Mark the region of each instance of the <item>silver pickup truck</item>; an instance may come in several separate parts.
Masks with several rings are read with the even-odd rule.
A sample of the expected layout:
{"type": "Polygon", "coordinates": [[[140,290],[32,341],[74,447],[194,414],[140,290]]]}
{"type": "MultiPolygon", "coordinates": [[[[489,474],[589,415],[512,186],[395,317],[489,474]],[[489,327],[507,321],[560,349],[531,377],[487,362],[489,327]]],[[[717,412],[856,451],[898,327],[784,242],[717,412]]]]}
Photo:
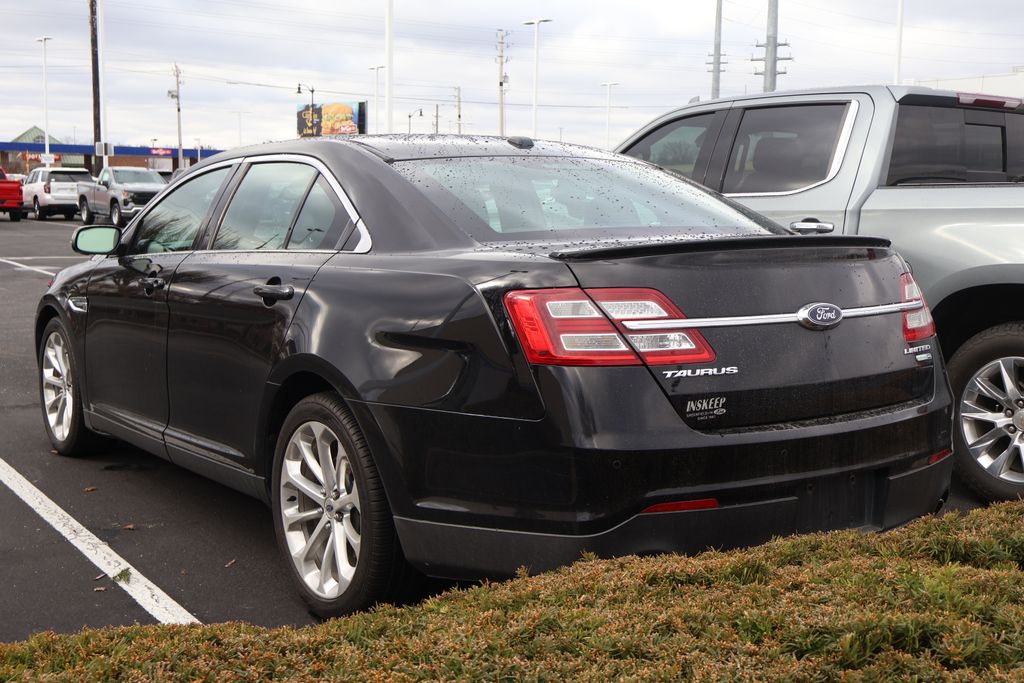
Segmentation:
{"type": "Polygon", "coordinates": [[[119,227],[123,227],[131,217],[137,213],[160,191],[166,186],[166,182],[158,172],[148,169],[133,167],[106,167],[95,182],[78,182],[78,203],[83,223],[92,224],[98,216],[109,216],[110,222],[119,227]]]}
{"type": "MultiPolygon", "coordinates": [[[[628,138],[617,151],[658,164],[712,188],[798,232],[858,234],[887,237],[911,265],[933,311],[957,404],[954,441],[957,474],[973,490],[991,500],[1024,497],[1024,130],[1024,105],[1020,99],[908,87],[869,86],[764,94],[696,103],[659,117],[628,138]]],[[[909,354],[934,351],[922,347],[906,349],[909,354]]]]}

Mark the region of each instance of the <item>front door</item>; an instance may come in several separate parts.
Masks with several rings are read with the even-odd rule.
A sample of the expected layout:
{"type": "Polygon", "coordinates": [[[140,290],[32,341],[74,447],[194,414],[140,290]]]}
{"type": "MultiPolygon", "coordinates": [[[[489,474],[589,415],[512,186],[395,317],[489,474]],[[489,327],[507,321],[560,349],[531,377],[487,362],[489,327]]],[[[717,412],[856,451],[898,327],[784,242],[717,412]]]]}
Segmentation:
{"type": "Polygon", "coordinates": [[[167,195],[133,226],[125,256],[109,256],[93,271],[88,288],[88,312],[85,348],[85,370],[89,384],[89,405],[93,426],[153,452],[163,453],[162,432],[168,420],[166,344],[168,321],[167,292],[174,273],[191,251],[213,202],[232,169],[222,166],[183,184],[167,195]]]}

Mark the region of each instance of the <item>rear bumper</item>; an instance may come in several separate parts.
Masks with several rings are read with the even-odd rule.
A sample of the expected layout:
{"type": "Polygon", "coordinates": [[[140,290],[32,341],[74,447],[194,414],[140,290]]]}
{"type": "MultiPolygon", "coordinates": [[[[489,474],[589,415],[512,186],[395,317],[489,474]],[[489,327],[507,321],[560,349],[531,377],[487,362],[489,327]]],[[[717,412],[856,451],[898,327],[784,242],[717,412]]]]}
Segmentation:
{"type": "MultiPolygon", "coordinates": [[[[857,495],[857,501],[822,500],[822,496],[835,496],[834,483],[827,480],[805,480],[800,494],[706,510],[639,514],[604,532],[586,535],[552,534],[455,525],[400,518],[395,520],[407,558],[428,574],[452,578],[511,577],[523,566],[534,572],[545,571],[573,562],[587,551],[602,557],[671,553],[694,553],[709,548],[727,549],[755,545],[779,536],[792,534],[811,528],[821,530],[852,528],[875,530],[891,528],[938,509],[948,496],[953,460],[949,457],[937,463],[895,476],[881,476],[870,472],[859,475],[874,479],[866,496],[857,495]],[[855,512],[842,503],[857,502],[863,509],[855,512]],[[816,495],[814,484],[824,484],[816,495]]],[[[858,475],[846,475],[842,478],[852,482],[858,475]]]]}
{"type": "Polygon", "coordinates": [[[13,210],[22,210],[21,199],[19,198],[17,199],[12,199],[4,200],[0,201],[0,210],[8,211],[13,210]]]}
{"type": "Polygon", "coordinates": [[[686,425],[645,368],[542,368],[536,377],[546,406],[545,417],[536,421],[350,401],[379,468],[407,559],[427,574],[460,578],[507,575],[524,565],[541,571],[576,559],[585,549],[603,555],[697,551],[707,547],[735,547],[763,541],[774,535],[848,528],[886,529],[933,511],[948,490],[952,458],[928,466],[929,457],[950,448],[952,419],[949,387],[940,365],[934,367],[934,393],[926,399],[834,418],[724,433],[697,432],[686,425]],[[642,513],[652,505],[715,497],[719,509],[673,513],[642,513]]]}

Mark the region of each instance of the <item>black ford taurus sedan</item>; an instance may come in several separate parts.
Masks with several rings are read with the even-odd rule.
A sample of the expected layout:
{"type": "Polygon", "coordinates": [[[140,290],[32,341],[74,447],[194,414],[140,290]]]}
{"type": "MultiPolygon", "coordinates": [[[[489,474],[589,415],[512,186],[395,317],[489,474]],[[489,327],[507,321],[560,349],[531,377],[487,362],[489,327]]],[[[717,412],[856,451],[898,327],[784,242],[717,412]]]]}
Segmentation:
{"type": "Polygon", "coordinates": [[[795,235],[689,182],[643,162],[583,147],[518,138],[383,136],[297,141],[239,149],[204,161],[170,184],[123,232],[105,225],[79,229],[73,246],[93,259],[60,272],[39,304],[36,334],[46,430],[59,453],[84,453],[97,434],[111,435],[272,504],[280,548],[304,599],[321,615],[339,614],[389,599],[415,572],[448,578],[504,577],[524,566],[539,571],[573,561],[585,550],[604,555],[680,552],[756,543],[773,535],[820,529],[892,527],[940,506],[949,489],[950,399],[929,311],[904,261],[882,239],[795,235]]]}

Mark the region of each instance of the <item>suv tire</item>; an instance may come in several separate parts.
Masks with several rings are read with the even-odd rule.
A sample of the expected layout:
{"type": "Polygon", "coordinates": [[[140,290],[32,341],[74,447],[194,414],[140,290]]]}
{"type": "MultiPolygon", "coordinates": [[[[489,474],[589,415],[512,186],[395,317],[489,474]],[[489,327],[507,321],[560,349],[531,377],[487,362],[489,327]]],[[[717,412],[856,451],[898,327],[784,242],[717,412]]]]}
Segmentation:
{"type": "Polygon", "coordinates": [[[47,216],[46,212],[42,208],[39,203],[38,197],[33,199],[33,218],[38,221],[46,220],[47,216]]]}

